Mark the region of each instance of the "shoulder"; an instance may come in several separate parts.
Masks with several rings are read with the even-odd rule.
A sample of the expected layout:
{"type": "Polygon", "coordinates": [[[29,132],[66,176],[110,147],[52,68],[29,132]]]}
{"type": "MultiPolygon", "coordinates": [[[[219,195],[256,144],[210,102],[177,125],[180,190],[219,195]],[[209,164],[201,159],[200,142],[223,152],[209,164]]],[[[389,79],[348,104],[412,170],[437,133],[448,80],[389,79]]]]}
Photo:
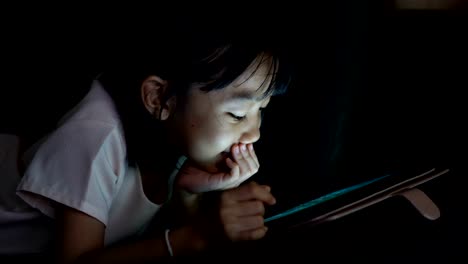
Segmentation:
{"type": "Polygon", "coordinates": [[[92,121],[96,123],[105,123],[112,126],[119,126],[121,122],[113,99],[106,91],[102,85],[97,79],[92,84],[89,91],[81,101],[62,117],[58,123],[58,127],[70,122],[83,121],[92,121]]]}
{"type": "Polygon", "coordinates": [[[22,199],[47,215],[54,217],[53,201],[86,213],[107,224],[107,213],[128,169],[126,144],[121,124],[111,99],[99,85],[95,83],[92,88],[82,100],[62,118],[57,128],[35,145],[28,153],[27,168],[17,189],[22,199]]]}
{"type": "Polygon", "coordinates": [[[30,163],[33,158],[37,158],[38,155],[56,155],[66,157],[75,155],[81,155],[81,158],[94,158],[100,151],[103,147],[114,150],[108,153],[118,153],[122,154],[126,153],[126,149],[123,128],[112,99],[107,93],[98,81],[94,81],[88,93],[71,109],[62,117],[53,131],[39,140],[25,153],[23,158],[26,165],[30,163]]]}
{"type": "Polygon", "coordinates": [[[105,224],[107,223],[107,213],[114,198],[120,187],[128,166],[126,160],[126,146],[121,132],[118,127],[108,123],[94,120],[73,120],[65,123],[47,137],[39,146],[32,156],[17,190],[21,198],[31,205],[49,216],[54,217],[53,201],[89,214],[105,224]]]}
{"type": "Polygon", "coordinates": [[[27,168],[26,175],[30,172],[46,171],[51,174],[51,170],[57,173],[71,171],[83,171],[90,170],[103,165],[108,166],[111,170],[116,172],[125,169],[122,167],[125,163],[127,150],[122,128],[120,125],[93,119],[81,119],[77,118],[68,120],[54,131],[48,135],[29,150],[24,157],[27,168]]]}

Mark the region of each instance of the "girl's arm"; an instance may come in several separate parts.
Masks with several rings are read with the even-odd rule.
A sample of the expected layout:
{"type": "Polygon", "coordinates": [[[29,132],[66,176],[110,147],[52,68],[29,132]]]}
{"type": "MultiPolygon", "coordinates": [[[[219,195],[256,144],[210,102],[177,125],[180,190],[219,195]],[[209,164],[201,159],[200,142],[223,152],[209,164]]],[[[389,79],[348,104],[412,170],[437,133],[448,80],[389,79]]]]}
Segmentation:
{"type": "MultiPolygon", "coordinates": [[[[146,239],[104,248],[104,240],[105,226],[98,220],[84,213],[68,207],[62,207],[58,214],[57,246],[57,257],[59,263],[132,263],[170,257],[166,244],[164,232],[146,239]]],[[[189,255],[197,252],[203,250],[204,244],[200,237],[190,226],[186,226],[176,229],[172,229],[169,235],[172,250],[178,254],[183,255],[189,255]]]]}
{"type": "MultiPolygon", "coordinates": [[[[223,246],[230,246],[229,242],[261,239],[267,231],[264,222],[264,204],[272,205],[276,202],[270,191],[269,187],[252,182],[229,190],[223,191],[213,196],[203,197],[202,206],[187,223],[171,230],[169,234],[169,240],[174,256],[195,255],[199,252],[212,248],[223,246]]],[[[65,207],[59,211],[58,249],[58,259],[60,263],[131,263],[157,260],[170,257],[163,231],[153,233],[144,239],[107,247],[104,247],[104,236],[105,226],[94,218],[71,208],[65,207]]]]}

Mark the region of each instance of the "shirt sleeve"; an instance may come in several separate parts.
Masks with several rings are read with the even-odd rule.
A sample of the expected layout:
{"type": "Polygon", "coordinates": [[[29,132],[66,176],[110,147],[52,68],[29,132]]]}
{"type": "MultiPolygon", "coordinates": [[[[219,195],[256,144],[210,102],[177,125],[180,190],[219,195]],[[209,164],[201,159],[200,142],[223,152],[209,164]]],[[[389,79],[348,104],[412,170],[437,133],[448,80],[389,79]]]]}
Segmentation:
{"type": "Polygon", "coordinates": [[[27,203],[50,217],[54,217],[54,203],[59,203],[83,212],[95,218],[107,226],[108,220],[108,213],[125,171],[125,145],[122,137],[117,127],[107,123],[91,121],[75,121],[67,124],[55,131],[38,149],[27,169],[17,189],[17,194],[27,203]]]}

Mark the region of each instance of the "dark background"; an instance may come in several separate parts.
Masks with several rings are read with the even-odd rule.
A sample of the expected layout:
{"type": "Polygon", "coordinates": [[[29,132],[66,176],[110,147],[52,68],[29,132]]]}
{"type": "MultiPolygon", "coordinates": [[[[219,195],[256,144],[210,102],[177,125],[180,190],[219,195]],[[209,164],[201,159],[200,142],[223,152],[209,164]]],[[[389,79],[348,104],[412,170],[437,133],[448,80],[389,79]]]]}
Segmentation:
{"type": "Polygon", "coordinates": [[[330,7],[318,27],[326,26],[328,30],[317,37],[310,22],[299,25],[303,33],[298,35],[299,82],[284,99],[288,106],[275,108],[265,120],[265,126],[271,125],[276,133],[263,133],[264,144],[274,148],[263,155],[262,179],[271,184],[278,201],[277,207],[284,208],[307,201],[322,194],[365,179],[382,175],[382,171],[393,168],[403,171],[426,168],[450,168],[452,173],[420,186],[441,209],[441,217],[434,221],[426,220],[403,198],[393,198],[333,222],[289,235],[274,237],[262,246],[266,256],[284,256],[292,260],[323,261],[353,260],[386,263],[415,261],[430,263],[454,263],[468,258],[468,237],[468,207],[465,202],[464,167],[466,140],[464,91],[467,86],[467,41],[464,33],[468,24],[466,9],[434,10],[398,10],[389,2],[357,2],[330,7]],[[316,47],[318,41],[325,45],[315,53],[303,53],[304,47],[316,47]],[[279,120],[283,125],[272,125],[279,120]]]}
{"type": "MultiPolygon", "coordinates": [[[[467,208],[463,182],[465,150],[464,115],[464,90],[467,86],[466,11],[463,7],[446,10],[397,10],[390,1],[329,1],[308,6],[281,5],[267,15],[272,17],[271,27],[277,27],[286,48],[291,51],[297,70],[297,77],[287,95],[273,100],[265,116],[262,135],[257,150],[262,166],[255,180],[271,185],[278,202],[275,210],[280,210],[349,184],[380,175],[383,170],[390,168],[406,169],[435,167],[452,169],[450,174],[425,184],[421,188],[441,207],[441,218],[435,221],[424,219],[406,200],[394,198],[331,223],[295,235],[274,237],[245,251],[264,258],[282,256],[332,261],[340,259],[385,262],[413,260],[450,263],[459,258],[467,258],[467,208]]],[[[33,140],[53,127],[58,118],[84,95],[91,79],[107,63],[112,63],[129,39],[134,46],[142,32],[138,25],[144,20],[134,19],[132,11],[108,7],[98,8],[59,7],[59,11],[53,11],[56,5],[13,9],[4,9],[2,19],[2,78],[0,104],[1,132],[22,134],[33,140]]]]}

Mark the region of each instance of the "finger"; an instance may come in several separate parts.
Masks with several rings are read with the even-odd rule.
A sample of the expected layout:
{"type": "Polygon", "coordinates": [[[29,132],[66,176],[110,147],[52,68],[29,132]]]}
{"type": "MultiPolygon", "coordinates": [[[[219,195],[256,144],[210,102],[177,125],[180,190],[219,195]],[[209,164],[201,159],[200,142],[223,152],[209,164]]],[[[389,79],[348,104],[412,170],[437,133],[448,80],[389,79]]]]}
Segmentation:
{"type": "Polygon", "coordinates": [[[239,168],[239,177],[251,176],[247,173],[246,174],[246,170],[248,170],[249,165],[245,159],[245,158],[242,152],[242,144],[235,144],[237,145],[233,145],[232,150],[234,162],[238,164],[239,168]]]}
{"type": "Polygon", "coordinates": [[[243,240],[257,240],[262,238],[265,236],[268,229],[268,228],[264,226],[256,229],[243,231],[237,234],[236,238],[234,239],[238,241],[243,240]]]}
{"type": "Polygon", "coordinates": [[[230,224],[226,224],[226,228],[228,231],[228,233],[239,233],[259,228],[264,226],[264,221],[263,217],[259,216],[250,216],[246,217],[236,218],[236,221],[230,224]]]}
{"type": "Polygon", "coordinates": [[[272,194],[270,192],[270,187],[265,185],[259,185],[253,181],[248,184],[239,186],[239,187],[224,192],[221,196],[222,202],[231,204],[243,201],[254,200],[259,200],[266,203],[271,205],[275,203],[276,201],[272,194]]]}
{"type": "Polygon", "coordinates": [[[250,174],[250,176],[258,172],[258,167],[256,162],[251,155],[249,150],[246,144],[241,144],[241,154],[243,158],[243,165],[245,166],[241,166],[241,172],[240,170],[241,175],[244,174],[250,174]]]}
{"type": "Polygon", "coordinates": [[[232,206],[223,211],[224,216],[235,216],[239,217],[252,216],[256,215],[259,216],[263,216],[265,212],[265,208],[263,202],[262,202],[258,200],[254,200],[252,201],[248,201],[240,203],[238,206],[232,206]]]}
{"type": "Polygon", "coordinates": [[[254,150],[253,144],[248,144],[248,148],[250,155],[255,162],[256,162],[257,168],[261,167],[260,166],[257,155],[256,154],[254,150]]]}
{"type": "Polygon", "coordinates": [[[234,161],[236,161],[237,162],[242,160],[243,158],[242,154],[241,153],[241,144],[235,144],[234,146],[233,144],[231,151],[233,154],[234,161]]]}
{"type": "Polygon", "coordinates": [[[240,174],[240,170],[239,165],[230,158],[226,158],[226,164],[231,170],[231,171],[230,175],[229,175],[232,180],[234,180],[238,178],[240,174]]]}
{"type": "Polygon", "coordinates": [[[257,172],[258,171],[257,167],[255,163],[252,159],[245,144],[239,144],[235,146],[234,151],[234,156],[235,162],[239,164],[240,170],[240,176],[243,177],[247,178],[251,176],[257,172]]]}

